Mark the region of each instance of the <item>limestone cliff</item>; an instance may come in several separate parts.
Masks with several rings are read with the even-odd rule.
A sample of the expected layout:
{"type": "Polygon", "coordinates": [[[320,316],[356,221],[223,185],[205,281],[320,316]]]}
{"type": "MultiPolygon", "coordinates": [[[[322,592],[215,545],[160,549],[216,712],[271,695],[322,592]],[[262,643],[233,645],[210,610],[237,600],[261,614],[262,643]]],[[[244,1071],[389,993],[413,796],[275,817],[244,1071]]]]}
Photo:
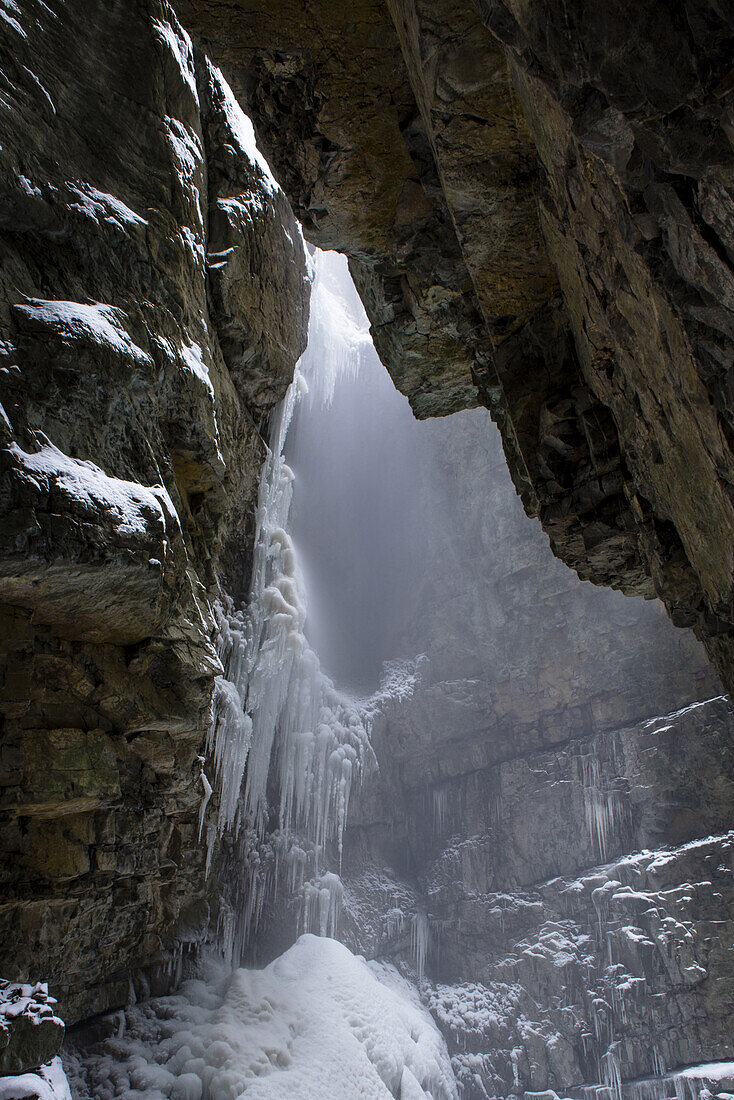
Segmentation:
{"type": "Polygon", "coordinates": [[[522,513],[485,414],[475,410],[432,425],[425,479],[439,486],[446,526],[424,551],[422,577],[399,641],[403,655],[424,654],[414,695],[388,711],[372,735],[379,765],[352,805],[343,861],[345,905],[341,934],[355,950],[424,970],[424,994],[448,1040],[466,1100],[554,1090],[559,1096],[577,1096],[584,1086],[609,1088],[618,1097],[624,1083],[700,1062],[731,1059],[734,976],[727,948],[734,930],[731,808],[734,786],[731,708],[719,695],[696,640],[672,627],[659,607],[583,584],[548,554],[542,535],[522,513]]]}
{"type": "Polygon", "coordinates": [[[305,338],[309,294],[300,232],[287,201],[255,149],[252,129],[217,70],[192,45],[167,3],[27,2],[3,10],[0,58],[4,90],[0,106],[2,397],[0,469],[0,590],[3,658],[1,783],[3,900],[0,906],[0,972],[50,980],[68,1022],[118,1004],[175,972],[176,961],[217,923],[217,889],[205,874],[198,818],[210,766],[202,756],[217,661],[213,600],[246,595],[254,508],[267,413],[284,394],[305,338]]]}

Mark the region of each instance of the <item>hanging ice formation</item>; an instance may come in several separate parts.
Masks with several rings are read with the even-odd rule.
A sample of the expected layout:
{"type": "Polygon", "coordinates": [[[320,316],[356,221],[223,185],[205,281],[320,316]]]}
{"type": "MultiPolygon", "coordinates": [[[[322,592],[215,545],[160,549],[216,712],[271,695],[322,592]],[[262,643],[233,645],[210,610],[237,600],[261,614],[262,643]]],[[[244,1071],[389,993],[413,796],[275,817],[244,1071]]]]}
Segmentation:
{"type": "MultiPolygon", "coordinates": [[[[625,805],[620,791],[606,778],[596,743],[592,742],[587,752],[580,754],[577,759],[584,800],[585,814],[587,828],[596,850],[597,856],[602,860],[606,860],[615,836],[624,825],[625,817],[625,805]]],[[[615,746],[613,740],[610,745],[612,756],[611,764],[613,774],[617,774],[614,758],[615,746]]]]}
{"type": "Polygon", "coordinates": [[[416,968],[419,984],[423,981],[425,965],[430,943],[430,933],[427,913],[419,908],[413,916],[411,926],[411,950],[416,968]]]}
{"type": "Polygon", "coordinates": [[[308,346],[286,395],[273,420],[270,447],[261,477],[249,609],[220,609],[219,653],[227,677],[218,677],[208,749],[213,758],[219,795],[218,831],[247,826],[261,842],[268,826],[274,868],[253,867],[241,939],[257,922],[265,893],[274,887],[278,874],[285,872],[290,890],[301,891],[303,928],[335,933],[342,888],[321,864],[325,844],[335,839],[340,858],[352,784],[373,759],[369,742],[370,725],[386,700],[410,694],[417,675],[416,662],[386,666],[382,688],[370,698],[356,699],[338,690],[320,668],[319,659],[305,636],[306,604],[304,584],[288,528],[294,474],[284,460],[284,444],[296,403],[309,393],[309,405],[330,404],[338,378],[358,369],[363,344],[370,341],[366,325],[360,325],[321,275],[325,267],[347,263],[339,256],[316,253],[308,346]],[[278,807],[268,805],[268,791],[277,790],[278,807]],[[277,825],[274,830],[273,809],[277,809],[277,825]]]}
{"type": "Polygon", "coordinates": [[[250,610],[247,624],[245,672],[247,683],[246,710],[252,721],[252,740],[245,791],[245,814],[261,835],[266,821],[268,778],[274,766],[279,794],[279,825],[288,834],[295,829],[320,846],[336,837],[340,852],[353,778],[360,774],[370,754],[369,741],[370,708],[337,690],[321,670],[318,658],[305,637],[306,601],[303,582],[288,529],[293,476],[283,457],[285,439],[296,402],[311,386],[322,403],[330,402],[338,375],[357,368],[361,343],[369,337],[349,317],[342,303],[330,293],[320,275],[320,265],[329,261],[317,254],[308,347],[280,411],[260,490],[250,610]]]}

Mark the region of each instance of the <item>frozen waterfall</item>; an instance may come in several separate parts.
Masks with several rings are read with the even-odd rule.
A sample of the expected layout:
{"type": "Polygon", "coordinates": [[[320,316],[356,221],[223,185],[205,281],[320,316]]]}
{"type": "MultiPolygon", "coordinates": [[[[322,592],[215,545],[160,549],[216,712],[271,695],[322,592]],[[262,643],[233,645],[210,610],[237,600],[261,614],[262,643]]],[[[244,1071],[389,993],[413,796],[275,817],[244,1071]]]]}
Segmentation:
{"type": "Polygon", "coordinates": [[[314,387],[310,401],[330,402],[338,374],[354,368],[361,342],[370,337],[353,323],[342,304],[322,282],[318,255],[314,265],[314,286],[308,347],[284,400],[274,416],[269,453],[261,476],[250,600],[247,613],[229,611],[221,631],[228,678],[219,680],[211,739],[220,791],[219,828],[250,823],[262,839],[268,816],[267,788],[274,771],[279,794],[278,823],[287,834],[296,829],[318,846],[335,837],[341,846],[351,786],[369,759],[369,707],[338,691],[321,669],[319,659],[305,635],[306,599],[303,579],[289,529],[294,474],[284,458],[285,440],[297,403],[314,387]],[[239,792],[249,751],[243,801],[239,792]]]}
{"type": "MultiPolygon", "coordinates": [[[[313,285],[308,345],[283,402],[272,419],[270,444],[260,483],[250,598],[247,609],[220,608],[219,655],[226,672],[217,682],[208,749],[213,762],[219,797],[218,825],[209,827],[209,844],[220,831],[249,832],[245,911],[230,915],[235,927],[222,928],[224,941],[237,957],[258,925],[266,899],[281,888],[301,896],[300,928],[336,933],[342,888],[325,859],[326,845],[335,841],[339,864],[352,787],[374,763],[369,738],[373,718],[389,703],[410,693],[415,680],[415,662],[386,662],[378,687],[364,694],[339,689],[323,669],[312,635],[321,641],[330,630],[307,623],[307,594],[301,562],[292,537],[292,505],[300,503],[287,453],[292,425],[297,429],[293,452],[306,468],[324,477],[310,445],[317,439],[327,459],[335,452],[320,437],[340,383],[376,370],[391,395],[396,394],[374,354],[367,319],[350,278],[344,256],[316,251],[312,261],[313,285]],[[265,845],[273,857],[269,864],[260,855],[265,845]]],[[[353,609],[345,630],[357,636],[365,631],[365,615],[353,609]]],[[[314,501],[307,496],[301,519],[308,543],[308,525],[303,523],[314,501]]],[[[360,501],[345,502],[357,513],[360,501]]],[[[335,524],[351,518],[329,517],[335,524]]]]}
{"type": "MultiPolygon", "coordinates": [[[[67,1057],[67,1068],[77,1099],[104,1100],[131,1095],[151,1100],[231,1100],[238,1096],[302,1100],[379,1100],[395,1095],[407,1100],[457,1100],[456,1082],[445,1042],[414,987],[391,966],[361,959],[336,940],[343,897],[342,881],[330,862],[339,864],[352,787],[374,763],[369,735],[375,717],[412,694],[424,659],[385,661],[378,688],[362,695],[339,690],[324,670],[307,633],[306,586],[291,532],[295,477],[284,453],[288,431],[300,402],[306,417],[316,416],[331,405],[340,378],[356,375],[371,341],[342,257],[316,253],[309,346],[272,424],[271,441],[260,484],[251,591],[247,609],[219,608],[219,656],[226,674],[217,679],[207,761],[202,761],[200,833],[213,790],[204,768],[213,766],[219,802],[216,819],[206,827],[210,851],[217,832],[233,832],[243,854],[244,908],[221,927],[224,961],[206,960],[196,980],[185,981],[175,995],[132,1006],[119,1015],[116,1035],[78,1057],[67,1057]],[[298,942],[262,970],[231,968],[279,889],[299,903],[298,942]]],[[[411,931],[412,950],[421,979],[428,942],[428,920],[420,913],[411,931]]]]}

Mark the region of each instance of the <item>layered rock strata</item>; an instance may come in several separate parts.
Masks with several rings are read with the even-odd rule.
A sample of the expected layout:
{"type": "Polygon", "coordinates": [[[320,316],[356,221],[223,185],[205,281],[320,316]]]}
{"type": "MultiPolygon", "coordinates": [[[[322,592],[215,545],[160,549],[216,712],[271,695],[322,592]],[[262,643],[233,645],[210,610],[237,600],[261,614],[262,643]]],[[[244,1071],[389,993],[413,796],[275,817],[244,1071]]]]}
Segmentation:
{"type": "Polygon", "coordinates": [[[194,48],[167,3],[104,4],[26,0],[3,11],[0,62],[5,90],[0,107],[2,392],[0,471],[0,607],[3,659],[2,712],[0,973],[50,981],[68,1023],[122,1003],[175,973],[182,955],[205,937],[217,921],[217,891],[206,875],[199,814],[212,772],[203,754],[216,672],[214,599],[245,597],[267,413],[284,394],[305,338],[309,294],[300,232],[287,201],[255,148],[252,130],[218,71],[194,48]]]}

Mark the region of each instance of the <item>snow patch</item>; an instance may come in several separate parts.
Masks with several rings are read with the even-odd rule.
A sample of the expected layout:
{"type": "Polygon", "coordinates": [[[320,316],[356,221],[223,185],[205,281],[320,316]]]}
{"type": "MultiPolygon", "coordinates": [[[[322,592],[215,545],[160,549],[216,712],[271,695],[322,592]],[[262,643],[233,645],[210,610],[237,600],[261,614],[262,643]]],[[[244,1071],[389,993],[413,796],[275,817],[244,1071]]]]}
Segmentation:
{"type": "Polygon", "coordinates": [[[190,91],[197,107],[199,106],[199,99],[195,76],[193,49],[191,41],[188,35],[177,23],[175,27],[170,23],[158,19],[152,18],[151,23],[153,30],[157,33],[159,40],[169,51],[179,71],[183,81],[190,91]]]}
{"type": "Polygon", "coordinates": [[[0,1078],[0,1100],[72,1100],[72,1096],[67,1078],[60,1058],[56,1057],[51,1063],[33,1072],[20,1075],[0,1078]]]}
{"type": "Polygon", "coordinates": [[[69,207],[101,223],[105,222],[111,224],[120,229],[129,228],[135,228],[147,226],[148,222],[115,196],[99,191],[89,183],[68,183],[69,190],[77,196],[77,202],[69,202],[69,207]]]}
{"type": "Polygon", "coordinates": [[[214,389],[211,380],[209,370],[204,361],[202,349],[198,344],[192,342],[181,344],[180,348],[183,361],[187,369],[199,379],[206,387],[212,396],[214,396],[214,389]]]}
{"type": "Polygon", "coordinates": [[[70,458],[52,444],[47,442],[38,452],[30,455],[13,442],[8,449],[20,467],[21,476],[34,483],[41,492],[49,492],[53,488],[59,488],[92,511],[104,513],[113,523],[119,535],[144,537],[149,532],[151,521],[159,524],[164,532],[172,533],[179,530],[179,520],[171,498],[163,486],[146,487],[137,483],[111,477],[92,462],[70,458]]]}
{"type": "Polygon", "coordinates": [[[264,190],[271,195],[283,192],[273,176],[269,165],[257,147],[253,125],[250,119],[242,110],[236,100],[232,91],[218,68],[208,62],[211,83],[219,88],[222,98],[222,106],[232,133],[238,142],[241,150],[252,164],[259,170],[261,184],[264,190]]]}
{"type": "Polygon", "coordinates": [[[21,12],[17,4],[12,0],[0,0],[0,18],[13,30],[24,38],[28,37],[27,33],[20,22],[14,16],[20,16],[21,12]]]}
{"type": "Polygon", "coordinates": [[[43,324],[60,336],[72,339],[86,339],[118,354],[130,357],[141,365],[153,366],[153,359],[133,341],[123,324],[125,317],[124,311],[103,303],[84,304],[70,301],[29,299],[24,303],[14,304],[15,310],[30,320],[43,324]]]}

